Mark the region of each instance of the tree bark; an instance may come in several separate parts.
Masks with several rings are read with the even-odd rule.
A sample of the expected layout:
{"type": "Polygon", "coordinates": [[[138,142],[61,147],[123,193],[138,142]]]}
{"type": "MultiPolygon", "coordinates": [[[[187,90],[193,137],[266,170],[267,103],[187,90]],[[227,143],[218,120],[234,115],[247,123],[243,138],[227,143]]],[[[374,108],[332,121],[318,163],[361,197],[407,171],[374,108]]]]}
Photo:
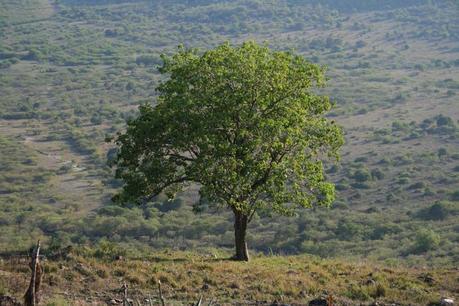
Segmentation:
{"type": "Polygon", "coordinates": [[[248,216],[241,213],[237,211],[234,212],[235,220],[234,226],[235,232],[235,245],[236,253],[233,259],[240,261],[249,261],[249,257],[246,240],[246,233],[248,222],[248,216]]]}

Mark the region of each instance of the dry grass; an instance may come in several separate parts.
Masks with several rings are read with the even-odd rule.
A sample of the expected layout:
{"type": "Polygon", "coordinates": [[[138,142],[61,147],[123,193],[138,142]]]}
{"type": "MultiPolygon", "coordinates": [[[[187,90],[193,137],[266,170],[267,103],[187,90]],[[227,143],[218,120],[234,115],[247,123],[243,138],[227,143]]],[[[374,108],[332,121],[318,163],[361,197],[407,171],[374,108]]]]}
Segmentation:
{"type": "MultiPolygon", "coordinates": [[[[386,303],[398,303],[402,305],[425,305],[439,301],[441,296],[459,297],[459,270],[455,269],[422,270],[399,267],[395,268],[384,268],[372,263],[347,263],[337,260],[324,260],[307,256],[255,256],[250,263],[242,263],[226,260],[222,254],[197,255],[191,252],[163,252],[142,258],[124,258],[120,260],[104,260],[82,255],[71,255],[70,259],[57,261],[49,260],[45,262],[44,295],[48,305],[74,305],[105,304],[108,300],[121,298],[121,285],[124,280],[128,283],[130,295],[134,300],[143,301],[150,296],[157,300],[157,284],[160,280],[167,302],[180,304],[195,301],[202,295],[207,302],[211,299],[222,305],[255,303],[269,304],[275,301],[299,305],[304,305],[315,297],[326,295],[332,295],[339,305],[369,304],[375,301],[386,303]]],[[[27,286],[28,269],[25,262],[15,263],[4,259],[0,264],[0,291],[20,297],[27,286]]]]}

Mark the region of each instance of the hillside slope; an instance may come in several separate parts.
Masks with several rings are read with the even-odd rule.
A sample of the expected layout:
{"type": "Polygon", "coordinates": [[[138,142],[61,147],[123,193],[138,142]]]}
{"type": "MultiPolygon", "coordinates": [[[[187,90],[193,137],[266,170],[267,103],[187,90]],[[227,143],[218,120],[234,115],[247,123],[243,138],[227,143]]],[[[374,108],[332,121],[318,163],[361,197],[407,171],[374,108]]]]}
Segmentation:
{"type": "MultiPolygon", "coordinates": [[[[156,306],[159,302],[157,283],[160,281],[166,305],[189,305],[198,301],[202,295],[204,306],[212,300],[214,305],[307,305],[311,300],[321,298],[331,298],[335,305],[380,305],[438,305],[442,297],[459,298],[456,284],[459,278],[459,271],[455,269],[440,269],[432,270],[391,267],[382,267],[369,262],[356,263],[337,260],[323,260],[315,257],[303,256],[256,256],[251,263],[239,263],[224,259],[227,254],[211,252],[202,255],[186,252],[174,252],[166,251],[139,257],[123,257],[116,261],[109,259],[112,254],[105,248],[91,251],[87,250],[69,253],[66,260],[49,260],[44,263],[45,275],[43,281],[42,301],[48,305],[119,305],[123,296],[122,285],[125,281],[128,286],[128,297],[140,305],[148,305],[150,298],[156,306]]],[[[27,265],[23,262],[5,260],[0,263],[0,292],[12,294],[20,299],[28,283],[29,274],[27,265]]]]}

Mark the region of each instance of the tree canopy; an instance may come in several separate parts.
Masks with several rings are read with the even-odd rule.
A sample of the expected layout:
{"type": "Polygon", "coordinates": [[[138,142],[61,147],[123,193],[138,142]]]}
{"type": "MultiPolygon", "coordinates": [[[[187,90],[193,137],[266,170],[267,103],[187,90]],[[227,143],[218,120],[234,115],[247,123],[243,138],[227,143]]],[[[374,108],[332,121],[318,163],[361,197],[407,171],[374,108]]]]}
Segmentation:
{"type": "Polygon", "coordinates": [[[116,142],[119,148],[115,163],[117,167],[116,176],[124,181],[123,191],[114,198],[122,202],[147,201],[163,191],[171,197],[189,183],[199,183],[201,200],[206,202],[229,207],[235,213],[236,247],[236,258],[248,260],[245,244],[245,233],[247,225],[258,210],[267,210],[286,215],[293,214],[296,208],[306,208],[315,205],[330,205],[334,199],[334,185],[326,181],[321,160],[328,157],[337,158],[339,149],[343,142],[342,130],[333,122],[323,116],[332,106],[328,97],[316,93],[316,88],[325,85],[324,68],[310,62],[301,56],[289,52],[273,51],[254,42],[246,42],[237,47],[226,43],[201,54],[198,50],[180,47],[177,53],[170,57],[164,56],[160,72],[169,77],[156,88],[159,94],[157,105],[145,104],[140,107],[140,116],[129,122],[126,131],[118,135],[116,142]]]}

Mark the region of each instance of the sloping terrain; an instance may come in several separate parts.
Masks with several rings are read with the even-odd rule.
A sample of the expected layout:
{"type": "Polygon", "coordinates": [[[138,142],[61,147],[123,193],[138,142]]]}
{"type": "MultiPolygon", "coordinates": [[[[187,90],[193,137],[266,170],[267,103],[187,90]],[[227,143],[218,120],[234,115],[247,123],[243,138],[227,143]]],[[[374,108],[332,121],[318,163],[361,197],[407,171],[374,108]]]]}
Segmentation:
{"type": "Polygon", "coordinates": [[[104,139],[123,129],[125,120],[135,115],[139,103],[154,103],[156,86],[160,78],[155,67],[161,63],[160,53],[172,53],[179,44],[207,49],[227,40],[236,43],[249,39],[267,43],[275,49],[293,50],[328,68],[329,84],[325,91],[337,104],[331,115],[346,130],[346,142],[339,165],[327,165],[327,174],[338,186],[337,202],[332,209],[302,210],[296,218],[277,218],[261,212],[248,229],[250,246],[262,252],[315,254],[322,256],[367,258],[391,263],[401,260],[410,265],[457,265],[459,258],[459,139],[459,110],[457,93],[459,89],[459,9],[454,1],[390,1],[384,4],[374,1],[328,1],[328,5],[297,1],[98,1],[6,1],[0,1],[0,138],[2,142],[0,172],[0,251],[26,250],[37,237],[43,237],[46,244],[56,247],[72,244],[96,244],[105,239],[137,248],[199,248],[205,246],[231,247],[233,238],[231,216],[223,211],[204,211],[197,216],[192,213],[191,204],[196,198],[196,190],[191,190],[170,203],[162,198],[143,207],[112,207],[109,199],[121,182],[114,181],[105,161],[114,153],[104,139]]]}
{"type": "MultiPolygon", "coordinates": [[[[228,255],[213,251],[200,255],[188,252],[159,252],[149,255],[143,254],[141,259],[129,256],[116,260],[109,259],[120,250],[106,244],[102,248],[94,250],[79,250],[66,254],[67,259],[47,260],[44,264],[45,273],[42,283],[42,302],[48,305],[121,305],[123,298],[123,282],[128,285],[128,298],[138,305],[160,305],[157,283],[161,281],[161,290],[167,305],[195,305],[202,296],[204,306],[212,301],[213,305],[307,305],[310,301],[317,299],[333,301],[333,305],[376,305],[439,305],[442,296],[457,300],[459,296],[456,285],[459,275],[458,269],[410,269],[398,267],[385,267],[367,263],[358,263],[336,260],[325,260],[308,256],[256,256],[249,264],[225,260],[228,255]]],[[[2,290],[20,299],[27,286],[30,272],[25,262],[12,259],[0,263],[0,295],[2,290]]]]}

